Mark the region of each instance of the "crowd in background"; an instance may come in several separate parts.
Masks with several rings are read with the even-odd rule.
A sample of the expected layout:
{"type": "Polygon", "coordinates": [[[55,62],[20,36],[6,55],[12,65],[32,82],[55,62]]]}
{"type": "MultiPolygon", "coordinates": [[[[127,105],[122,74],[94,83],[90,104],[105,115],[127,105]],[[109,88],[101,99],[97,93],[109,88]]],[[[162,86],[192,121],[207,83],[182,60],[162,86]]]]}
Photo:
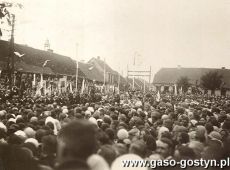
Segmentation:
{"type": "MultiPolygon", "coordinates": [[[[122,160],[194,160],[202,158],[206,160],[214,159],[218,161],[229,158],[230,152],[230,99],[223,97],[209,97],[202,95],[161,95],[160,100],[156,100],[156,94],[131,91],[117,95],[91,94],[82,96],[78,94],[69,94],[45,97],[17,96],[17,92],[1,95],[0,112],[0,170],[102,170],[109,170],[130,169],[122,167],[122,160]]],[[[179,167],[157,167],[156,169],[177,169],[179,167]]],[[[204,167],[188,167],[192,169],[204,169],[204,167]]],[[[147,167],[139,167],[139,169],[150,169],[147,167]]],[[[217,167],[210,167],[209,169],[220,169],[217,167]]]]}

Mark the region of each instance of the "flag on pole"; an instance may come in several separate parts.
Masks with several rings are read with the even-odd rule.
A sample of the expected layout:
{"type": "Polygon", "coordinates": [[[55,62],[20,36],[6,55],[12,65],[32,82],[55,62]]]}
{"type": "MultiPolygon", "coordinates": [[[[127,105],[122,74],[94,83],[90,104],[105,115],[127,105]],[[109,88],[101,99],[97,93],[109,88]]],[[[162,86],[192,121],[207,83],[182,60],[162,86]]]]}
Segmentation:
{"type": "Polygon", "coordinates": [[[63,77],[59,79],[59,84],[60,82],[59,87],[61,92],[66,92],[67,88],[67,76],[63,76],[63,77]]]}
{"type": "Polygon", "coordinates": [[[177,95],[177,85],[175,83],[175,89],[174,94],[177,95]]]}
{"type": "Polygon", "coordinates": [[[115,85],[113,85],[113,94],[115,94],[115,85]]]}
{"type": "Polygon", "coordinates": [[[103,84],[105,85],[106,79],[106,74],[105,61],[105,57],[104,60],[104,66],[103,70],[104,74],[104,80],[103,84]]]}
{"type": "Polygon", "coordinates": [[[164,86],[161,86],[161,92],[165,91],[164,90],[164,86]]]}
{"type": "Polygon", "coordinates": [[[78,90],[78,71],[79,65],[78,61],[76,61],[76,93],[78,90]]]}
{"type": "Polygon", "coordinates": [[[157,102],[161,101],[160,100],[160,92],[158,91],[156,99],[157,102]]]}
{"type": "Polygon", "coordinates": [[[133,76],[132,88],[134,91],[135,87],[135,76],[133,76]]]}
{"type": "Polygon", "coordinates": [[[73,93],[72,86],[72,82],[69,83],[70,88],[69,86],[70,90],[70,93],[73,93]]]}
{"type": "Polygon", "coordinates": [[[42,88],[38,87],[35,94],[37,96],[41,96],[41,89],[42,88]]]}
{"type": "Polygon", "coordinates": [[[180,92],[180,94],[183,94],[183,90],[181,85],[180,92]]]}
{"type": "Polygon", "coordinates": [[[36,90],[35,96],[36,95],[37,96],[41,96],[42,94],[41,89],[42,91],[42,83],[40,83],[42,82],[38,83],[36,90]]]}
{"type": "Polygon", "coordinates": [[[41,74],[40,86],[43,87],[43,74],[41,74]]]}
{"type": "Polygon", "coordinates": [[[74,86],[76,86],[75,90],[77,93],[78,89],[78,71],[79,67],[78,56],[78,49],[79,45],[80,44],[76,43],[76,85],[74,86]]]}
{"type": "Polygon", "coordinates": [[[61,88],[62,84],[61,79],[59,79],[58,84],[58,93],[61,93],[61,88]]]}
{"type": "Polygon", "coordinates": [[[85,79],[83,79],[82,84],[81,90],[81,94],[83,94],[85,89],[85,79]]]}
{"type": "Polygon", "coordinates": [[[36,84],[36,74],[33,74],[33,79],[32,86],[35,86],[36,84]]]}
{"type": "Polygon", "coordinates": [[[46,80],[43,80],[43,84],[42,88],[43,86],[44,95],[48,94],[47,93],[46,80]]]}
{"type": "Polygon", "coordinates": [[[46,93],[50,96],[52,93],[52,88],[50,83],[46,91],[46,93]]]}
{"type": "Polygon", "coordinates": [[[118,72],[118,94],[120,94],[120,74],[118,72]]]}

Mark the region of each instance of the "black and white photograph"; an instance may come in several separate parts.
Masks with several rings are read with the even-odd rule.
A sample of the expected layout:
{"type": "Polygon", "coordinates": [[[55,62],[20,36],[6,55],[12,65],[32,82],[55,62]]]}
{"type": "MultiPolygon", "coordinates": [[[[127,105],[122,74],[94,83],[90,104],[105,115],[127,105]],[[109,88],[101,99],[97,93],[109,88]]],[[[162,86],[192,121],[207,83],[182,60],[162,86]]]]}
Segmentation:
{"type": "Polygon", "coordinates": [[[221,169],[230,170],[230,0],[0,0],[0,170],[154,170],[175,170],[179,169],[192,170],[217,170],[221,169]]]}

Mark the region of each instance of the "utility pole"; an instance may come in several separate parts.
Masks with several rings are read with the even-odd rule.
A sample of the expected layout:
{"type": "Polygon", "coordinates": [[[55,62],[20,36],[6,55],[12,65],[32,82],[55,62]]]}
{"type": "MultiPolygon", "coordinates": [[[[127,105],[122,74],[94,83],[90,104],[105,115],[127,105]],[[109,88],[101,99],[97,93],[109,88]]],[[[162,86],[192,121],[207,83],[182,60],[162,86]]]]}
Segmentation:
{"type": "Polygon", "coordinates": [[[151,72],[152,74],[151,70],[151,66],[150,65],[150,69],[149,74],[150,72],[149,77],[149,92],[151,89],[151,72]]]}
{"type": "Polygon", "coordinates": [[[10,41],[9,54],[7,63],[8,75],[10,89],[12,89],[12,86],[15,84],[14,79],[14,69],[15,71],[14,64],[15,60],[14,59],[14,34],[15,20],[15,16],[16,15],[12,14],[12,24],[11,37],[10,41]],[[10,60],[11,62],[11,68],[10,65],[10,60]]]}
{"type": "Polygon", "coordinates": [[[78,68],[79,70],[78,66],[79,68],[78,61],[78,46],[79,46],[77,42],[76,47],[76,93],[78,90],[78,68]]]}
{"type": "Polygon", "coordinates": [[[118,71],[118,94],[120,94],[120,73],[118,71]]]}
{"type": "Polygon", "coordinates": [[[103,83],[104,87],[106,83],[106,72],[105,61],[105,57],[104,59],[103,71],[104,77],[102,78],[104,78],[103,83]]]}
{"type": "Polygon", "coordinates": [[[145,79],[143,79],[144,88],[143,89],[145,95],[146,90],[146,88],[145,90],[146,84],[145,79]]]}

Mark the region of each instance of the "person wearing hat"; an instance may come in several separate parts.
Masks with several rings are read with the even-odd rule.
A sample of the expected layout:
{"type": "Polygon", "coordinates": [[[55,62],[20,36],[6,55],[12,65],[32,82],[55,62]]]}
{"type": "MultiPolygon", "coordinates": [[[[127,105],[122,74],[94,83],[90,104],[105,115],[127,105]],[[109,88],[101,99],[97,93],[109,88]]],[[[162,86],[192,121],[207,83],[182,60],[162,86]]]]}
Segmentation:
{"type": "Polygon", "coordinates": [[[119,129],[117,133],[118,143],[123,143],[124,140],[129,138],[129,134],[127,130],[125,129],[120,129],[120,131],[119,129]]]}
{"type": "Polygon", "coordinates": [[[197,159],[201,158],[201,154],[203,153],[204,148],[204,144],[198,141],[190,141],[188,145],[189,148],[190,146],[191,150],[192,148],[196,155],[196,158],[199,158],[197,159]]]}
{"type": "Polygon", "coordinates": [[[163,133],[165,132],[169,132],[169,129],[163,126],[159,128],[158,133],[158,139],[161,139],[163,133]]]}
{"type": "Polygon", "coordinates": [[[39,163],[43,165],[50,166],[48,167],[54,168],[56,159],[56,155],[57,151],[56,152],[57,146],[57,141],[56,136],[52,135],[47,135],[42,138],[41,149],[41,155],[39,159],[39,163]]]}
{"type": "Polygon", "coordinates": [[[207,140],[207,146],[205,148],[203,154],[202,152],[202,156],[203,158],[208,160],[209,159],[214,159],[219,160],[223,158],[224,151],[223,150],[223,144],[221,140],[221,134],[219,132],[213,131],[207,136],[206,142],[207,140]]]}
{"type": "MultiPolygon", "coordinates": [[[[34,158],[32,154],[33,147],[29,147],[28,144],[26,149],[26,146],[13,145],[9,144],[12,142],[8,142],[8,144],[0,145],[0,168],[4,169],[5,170],[40,170],[36,160],[34,158]]],[[[17,136],[15,135],[15,137],[19,137],[17,136]]],[[[30,145],[33,146],[33,144],[30,145]]]]}
{"type": "Polygon", "coordinates": [[[0,123],[0,144],[4,144],[8,143],[6,142],[7,132],[7,128],[1,121],[0,123]]]}
{"type": "Polygon", "coordinates": [[[105,159],[105,158],[98,154],[92,154],[87,160],[87,164],[90,168],[90,170],[108,170],[110,169],[108,164],[105,159]]]}
{"type": "Polygon", "coordinates": [[[72,170],[88,170],[90,169],[88,165],[87,164],[87,160],[91,154],[95,153],[97,149],[96,134],[96,130],[94,124],[86,120],[76,120],[71,122],[62,128],[58,136],[58,140],[57,161],[57,166],[54,170],[67,170],[65,169],[72,170]]]}
{"type": "Polygon", "coordinates": [[[116,156],[116,152],[113,146],[111,145],[105,144],[107,145],[102,145],[98,151],[97,153],[103,157],[105,159],[109,166],[111,166],[112,162],[115,160],[116,156]]]}
{"type": "Polygon", "coordinates": [[[129,153],[132,153],[137,155],[144,159],[146,157],[147,151],[147,147],[145,143],[143,142],[145,141],[139,140],[136,141],[132,143],[131,144],[129,149],[129,153]]]}
{"type": "Polygon", "coordinates": [[[173,149],[174,148],[173,143],[170,139],[166,138],[161,138],[161,139],[156,141],[157,149],[156,148],[156,153],[160,154],[163,158],[167,160],[172,159],[173,149]]]}
{"type": "Polygon", "coordinates": [[[205,134],[207,134],[207,132],[205,126],[200,125],[196,126],[196,130],[195,128],[196,134],[196,140],[197,140],[203,143],[205,142],[205,134]]]}

